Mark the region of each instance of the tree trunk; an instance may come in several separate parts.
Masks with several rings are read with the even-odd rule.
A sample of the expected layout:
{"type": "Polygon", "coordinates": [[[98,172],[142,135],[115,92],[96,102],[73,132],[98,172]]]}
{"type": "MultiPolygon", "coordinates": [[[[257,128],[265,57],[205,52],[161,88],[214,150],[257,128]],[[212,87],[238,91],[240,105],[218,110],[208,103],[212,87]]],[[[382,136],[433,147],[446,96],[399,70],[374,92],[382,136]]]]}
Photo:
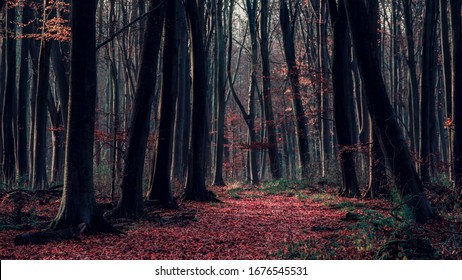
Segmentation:
{"type": "Polygon", "coordinates": [[[268,151],[270,162],[272,179],[277,180],[282,177],[282,170],[277,140],[276,123],[274,119],[271,97],[271,78],[269,54],[268,29],[268,0],[260,0],[261,11],[260,18],[260,47],[262,62],[263,95],[265,115],[265,119],[268,135],[268,151]]]}
{"type": "Polygon", "coordinates": [[[77,0],[71,0],[71,26],[72,30],[71,55],[71,63],[69,113],[66,140],[66,152],[63,196],[57,216],[49,227],[57,230],[74,226],[85,223],[89,232],[114,232],[114,228],[105,221],[96,203],[93,178],[93,154],[96,95],[97,86],[96,65],[95,17],[97,4],[96,0],[81,1],[77,0]]]}
{"type": "Polygon", "coordinates": [[[187,180],[183,200],[208,201],[216,200],[213,193],[207,191],[205,180],[206,170],[206,154],[208,133],[207,102],[207,80],[206,65],[207,57],[204,46],[204,32],[203,28],[204,16],[201,12],[203,5],[205,5],[204,0],[200,0],[194,1],[193,0],[185,2],[188,19],[192,53],[192,94],[193,98],[192,103],[192,122],[190,139],[187,180]]]}
{"type": "Polygon", "coordinates": [[[414,215],[417,222],[424,223],[434,217],[432,210],[428,201],[422,191],[422,186],[412,163],[410,152],[389,100],[376,54],[378,50],[373,43],[376,37],[377,30],[373,30],[367,20],[369,16],[364,2],[360,1],[345,0],[346,8],[354,50],[357,56],[360,71],[365,88],[367,103],[372,120],[388,165],[392,173],[395,185],[402,200],[407,204],[414,215]]]}
{"type": "MultiPolygon", "coordinates": [[[[29,79],[29,38],[22,38],[20,53],[19,79],[18,84],[18,111],[17,128],[18,132],[17,143],[18,148],[17,151],[17,159],[16,163],[18,172],[17,176],[18,182],[23,182],[28,181],[29,177],[28,158],[28,152],[27,140],[28,130],[27,107],[29,95],[28,79],[29,79]]],[[[22,22],[25,26],[22,30],[23,35],[30,33],[30,28],[28,28],[26,24],[28,24],[30,19],[30,8],[28,5],[24,5],[22,9],[22,22]]]]}
{"type": "Polygon", "coordinates": [[[462,186],[462,114],[459,109],[462,108],[462,34],[461,36],[462,28],[461,8],[462,4],[460,0],[450,0],[452,37],[453,39],[452,60],[452,96],[453,100],[452,105],[454,128],[453,147],[453,154],[454,182],[456,187],[460,189],[462,186]]]}
{"type": "Polygon", "coordinates": [[[158,59],[161,40],[163,21],[164,15],[161,0],[150,0],[149,5],[149,9],[157,8],[153,13],[149,15],[145,30],[142,49],[140,66],[137,80],[137,84],[133,110],[131,118],[130,129],[121,186],[121,196],[117,205],[112,214],[117,217],[139,217],[143,211],[143,195],[142,191],[143,173],[149,129],[151,110],[156,88],[158,59]]]}
{"type": "Polygon", "coordinates": [[[351,197],[360,195],[356,174],[354,158],[354,141],[353,137],[354,113],[354,106],[353,93],[351,90],[351,72],[349,55],[350,51],[350,46],[348,38],[347,20],[345,8],[343,0],[340,0],[337,7],[335,0],[329,0],[329,8],[334,32],[333,39],[333,63],[332,76],[333,82],[335,127],[337,132],[337,140],[339,148],[339,157],[342,174],[342,195],[351,197]]]}
{"type": "Polygon", "coordinates": [[[213,186],[224,186],[223,171],[224,140],[225,113],[226,109],[225,94],[226,68],[225,63],[225,43],[223,21],[223,0],[216,0],[216,36],[217,62],[217,78],[215,88],[215,93],[217,100],[217,126],[215,172],[215,176],[213,182],[213,186]]]}
{"type": "Polygon", "coordinates": [[[425,0],[425,8],[423,36],[422,63],[421,71],[422,73],[421,82],[421,97],[420,102],[421,114],[420,118],[421,122],[420,167],[420,175],[423,184],[431,184],[430,173],[430,168],[431,162],[430,158],[431,154],[431,150],[432,134],[436,132],[434,128],[435,118],[435,93],[436,63],[435,46],[437,41],[436,38],[436,30],[438,10],[438,0],[425,0]]]}
{"type": "Polygon", "coordinates": [[[292,102],[293,112],[297,129],[296,133],[298,141],[299,155],[302,172],[302,178],[308,178],[309,174],[309,161],[310,161],[308,132],[306,125],[307,121],[303,107],[300,93],[299,70],[296,64],[295,39],[296,14],[293,14],[291,19],[290,16],[286,0],[280,0],[280,22],[283,35],[283,40],[284,50],[288,72],[288,77],[290,82],[290,86],[292,94],[292,102]]]}
{"type": "Polygon", "coordinates": [[[157,143],[155,159],[155,167],[147,196],[149,200],[154,201],[164,207],[171,208],[179,208],[174,200],[172,194],[171,167],[171,156],[173,148],[173,140],[175,113],[175,101],[178,94],[178,67],[179,51],[177,43],[176,25],[178,20],[176,17],[179,4],[177,0],[171,0],[166,3],[164,25],[163,62],[163,69],[158,121],[157,136],[157,143]]]}
{"type": "Polygon", "coordinates": [[[52,150],[51,173],[51,182],[62,182],[63,178],[64,154],[64,149],[65,132],[63,122],[61,109],[56,105],[53,97],[50,91],[47,100],[47,106],[50,118],[52,125],[52,150]]]}
{"type": "Polygon", "coordinates": [[[6,31],[7,36],[5,40],[6,44],[6,80],[3,103],[2,125],[3,153],[3,175],[6,182],[13,182],[15,178],[15,155],[14,151],[13,122],[13,118],[14,98],[16,94],[16,42],[14,38],[14,32],[15,8],[9,8],[6,13],[5,22],[6,31]]]}
{"type": "MultiPolygon", "coordinates": [[[[46,162],[47,144],[46,140],[47,124],[47,104],[49,91],[50,89],[49,84],[50,60],[51,46],[52,42],[43,37],[41,40],[38,65],[38,80],[36,98],[35,120],[34,127],[34,152],[32,170],[32,188],[36,190],[48,188],[48,181],[46,171],[46,162]]],[[[43,12],[43,28],[45,28],[45,21],[47,20],[48,12],[44,10],[43,12]]],[[[46,1],[44,1],[44,9],[48,6],[46,1]]]]}
{"type": "Polygon", "coordinates": [[[409,92],[410,96],[410,118],[411,122],[410,126],[411,136],[411,149],[415,152],[419,151],[420,141],[420,127],[419,118],[420,114],[419,103],[419,92],[417,74],[417,64],[415,60],[414,34],[413,30],[412,19],[411,6],[412,0],[403,0],[403,6],[404,22],[406,35],[407,45],[407,55],[408,67],[410,82],[410,88],[409,92]]]}
{"type": "Polygon", "coordinates": [[[187,26],[184,9],[177,9],[177,14],[178,22],[176,26],[177,28],[178,40],[177,44],[179,45],[178,78],[178,93],[175,110],[176,110],[175,117],[173,158],[172,169],[172,179],[179,184],[184,184],[186,167],[185,165],[187,154],[187,144],[189,132],[190,105],[187,101],[190,95],[190,89],[189,87],[190,79],[189,56],[187,26]]]}

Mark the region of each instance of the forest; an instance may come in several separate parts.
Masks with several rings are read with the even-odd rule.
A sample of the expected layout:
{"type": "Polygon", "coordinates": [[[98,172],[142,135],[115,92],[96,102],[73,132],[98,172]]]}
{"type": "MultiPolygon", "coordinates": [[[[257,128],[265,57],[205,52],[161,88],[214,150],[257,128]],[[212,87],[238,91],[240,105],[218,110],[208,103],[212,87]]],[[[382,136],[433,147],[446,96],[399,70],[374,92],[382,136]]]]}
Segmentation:
{"type": "Polygon", "coordinates": [[[462,0],[39,0],[0,0],[0,259],[319,259],[462,259],[462,114],[456,108],[462,108],[462,0]]]}

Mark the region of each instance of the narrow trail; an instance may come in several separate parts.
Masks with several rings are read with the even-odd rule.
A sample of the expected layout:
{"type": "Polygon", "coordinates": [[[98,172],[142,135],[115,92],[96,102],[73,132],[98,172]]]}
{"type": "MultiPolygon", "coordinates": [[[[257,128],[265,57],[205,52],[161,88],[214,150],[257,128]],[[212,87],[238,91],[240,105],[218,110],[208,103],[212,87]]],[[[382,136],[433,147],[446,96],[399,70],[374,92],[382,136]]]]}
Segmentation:
{"type": "MultiPolygon", "coordinates": [[[[379,247],[384,244],[393,230],[392,226],[393,220],[385,209],[390,209],[390,204],[381,200],[364,200],[340,198],[328,193],[311,193],[306,190],[272,193],[259,190],[240,188],[235,189],[217,187],[212,189],[224,203],[197,203],[193,202],[181,203],[182,211],[158,211],[151,214],[151,221],[129,222],[122,225],[126,235],[118,236],[107,235],[83,236],[78,239],[44,245],[14,246],[12,241],[15,235],[22,232],[15,230],[0,230],[0,259],[7,259],[373,259],[379,247]],[[354,218],[346,218],[348,213],[354,218]]],[[[52,217],[58,202],[53,202],[46,213],[52,217]]],[[[46,209],[42,207],[35,210],[43,216],[46,209]]]]}

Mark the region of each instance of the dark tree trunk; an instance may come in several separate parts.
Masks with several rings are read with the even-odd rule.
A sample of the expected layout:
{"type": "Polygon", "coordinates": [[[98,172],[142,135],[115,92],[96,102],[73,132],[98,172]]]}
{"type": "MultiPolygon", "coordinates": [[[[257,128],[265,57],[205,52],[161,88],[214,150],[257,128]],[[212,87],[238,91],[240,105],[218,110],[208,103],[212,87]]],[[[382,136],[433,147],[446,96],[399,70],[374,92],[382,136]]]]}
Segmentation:
{"type": "Polygon", "coordinates": [[[354,106],[353,93],[351,90],[351,72],[349,55],[350,51],[350,46],[348,38],[347,20],[345,8],[343,0],[340,0],[337,7],[335,0],[329,0],[329,8],[334,32],[333,39],[333,67],[332,71],[334,102],[334,117],[337,134],[337,140],[339,148],[339,157],[343,183],[341,193],[342,195],[351,197],[360,195],[356,174],[354,158],[354,141],[353,136],[354,114],[354,106]]]}
{"type": "Polygon", "coordinates": [[[449,40],[450,28],[448,14],[448,0],[439,0],[440,6],[440,16],[441,14],[440,22],[440,26],[441,48],[442,54],[443,80],[443,94],[445,97],[446,102],[445,104],[446,114],[447,118],[452,116],[452,91],[451,60],[450,44],[449,40]]]}
{"type": "Polygon", "coordinates": [[[421,97],[420,102],[421,114],[420,119],[421,123],[420,152],[420,174],[422,183],[427,184],[431,183],[430,175],[431,155],[431,146],[433,133],[436,133],[434,124],[436,120],[435,117],[435,96],[436,72],[436,55],[435,50],[437,41],[436,32],[438,9],[438,0],[425,0],[425,9],[423,33],[422,65],[421,70],[422,75],[421,80],[421,97]]]}
{"type": "Polygon", "coordinates": [[[187,156],[187,144],[189,132],[190,105],[187,99],[190,95],[190,90],[189,86],[190,80],[189,57],[188,42],[187,26],[185,13],[183,7],[177,10],[178,24],[175,26],[177,27],[179,51],[178,74],[178,93],[176,105],[174,136],[174,145],[172,169],[172,179],[180,185],[183,185],[185,181],[185,173],[187,166],[185,165],[187,156]]]}
{"type": "Polygon", "coordinates": [[[154,173],[150,183],[149,191],[147,196],[149,200],[154,201],[164,207],[173,208],[179,207],[174,200],[172,194],[171,169],[171,153],[173,149],[173,132],[175,116],[175,101],[178,94],[178,89],[177,85],[178,79],[178,66],[179,52],[177,43],[176,24],[177,24],[176,11],[179,7],[178,0],[171,0],[166,3],[164,25],[163,60],[163,66],[161,92],[159,106],[159,110],[157,134],[157,142],[154,173]]]}
{"type": "Polygon", "coordinates": [[[225,60],[225,43],[223,21],[223,0],[216,0],[216,36],[217,60],[217,76],[215,88],[217,103],[217,126],[216,147],[215,174],[213,182],[213,186],[224,186],[223,171],[224,141],[225,111],[226,111],[225,92],[226,71],[225,60]]]}
{"type": "Polygon", "coordinates": [[[386,164],[383,152],[380,146],[379,140],[371,124],[370,131],[370,147],[369,152],[370,156],[369,165],[370,172],[369,173],[369,179],[368,188],[363,196],[366,198],[377,198],[381,194],[385,194],[390,193],[385,189],[388,183],[386,173],[386,164]]]}
{"type": "MultiPolygon", "coordinates": [[[[6,42],[5,38],[1,38],[0,41],[1,44],[0,49],[0,105],[0,123],[2,123],[2,128],[0,128],[0,168],[1,166],[0,173],[0,181],[4,181],[5,180],[3,170],[3,147],[4,149],[3,142],[3,116],[4,100],[6,76],[6,42]]],[[[3,23],[0,22],[0,24],[3,28],[3,23]]]]}
{"type": "Polygon", "coordinates": [[[188,18],[192,53],[191,57],[192,63],[192,122],[189,149],[188,170],[185,191],[183,198],[186,200],[207,201],[215,200],[214,196],[211,192],[207,191],[205,179],[206,171],[206,153],[208,135],[207,100],[207,79],[206,66],[207,56],[205,52],[204,39],[204,20],[201,7],[205,4],[203,0],[193,0],[184,2],[188,18]]]}
{"type": "Polygon", "coordinates": [[[97,87],[96,64],[95,18],[97,4],[96,0],[83,1],[79,0],[71,0],[71,26],[72,30],[71,53],[71,66],[70,85],[69,114],[66,139],[66,154],[63,196],[57,216],[49,227],[57,230],[74,226],[85,223],[89,232],[114,232],[115,229],[106,222],[97,206],[95,195],[93,177],[93,158],[96,94],[97,87]]]}
{"type": "Polygon", "coordinates": [[[452,36],[453,40],[452,61],[452,97],[453,99],[452,106],[454,126],[453,149],[453,154],[454,182],[456,187],[460,189],[462,186],[462,114],[459,109],[462,108],[462,33],[462,24],[461,11],[462,1],[458,0],[450,0],[452,36]]]}
{"type": "Polygon", "coordinates": [[[299,70],[296,64],[295,39],[296,14],[293,14],[291,18],[289,12],[286,0],[280,0],[280,22],[283,35],[284,50],[288,72],[288,77],[290,82],[290,86],[292,94],[292,104],[295,120],[297,132],[296,133],[298,141],[299,155],[303,178],[308,178],[309,174],[308,170],[310,158],[309,150],[308,133],[306,125],[307,121],[303,107],[300,93],[299,70]]]}
{"type": "Polygon", "coordinates": [[[14,33],[15,8],[9,8],[6,13],[5,22],[6,32],[7,36],[5,40],[6,44],[6,80],[3,103],[2,120],[3,158],[3,175],[6,182],[13,182],[15,178],[15,155],[14,151],[13,120],[14,98],[16,94],[16,41],[13,39],[14,33]]]}
{"type": "Polygon", "coordinates": [[[161,0],[150,0],[149,5],[151,9],[158,7],[157,10],[148,16],[148,21],[145,30],[142,49],[140,67],[137,80],[137,85],[129,133],[128,146],[126,154],[121,186],[121,197],[112,214],[117,217],[139,217],[143,211],[143,196],[142,189],[143,173],[149,129],[150,118],[152,105],[156,88],[157,72],[157,68],[162,31],[163,19],[164,17],[163,8],[159,7],[161,0]]]}
{"type": "MultiPolygon", "coordinates": [[[[46,171],[46,162],[47,144],[46,140],[47,116],[47,104],[50,87],[49,88],[50,59],[51,47],[52,41],[42,38],[40,46],[38,65],[38,80],[36,98],[35,120],[34,127],[34,152],[32,168],[32,186],[35,190],[48,188],[48,181],[46,171]]],[[[43,20],[46,21],[47,12],[43,10],[43,20]]],[[[43,28],[45,28],[45,23],[43,23],[43,28]]]]}
{"type": "Polygon", "coordinates": [[[411,149],[415,152],[419,152],[420,127],[419,118],[420,114],[419,103],[419,92],[417,74],[417,64],[415,60],[415,52],[414,35],[412,21],[411,5],[412,1],[410,0],[403,0],[403,13],[407,44],[407,57],[409,73],[410,83],[410,88],[409,92],[410,96],[410,113],[411,149]]]}
{"type": "Polygon", "coordinates": [[[268,27],[269,22],[268,17],[269,8],[268,5],[268,0],[260,0],[260,7],[261,11],[260,18],[260,47],[262,62],[263,95],[265,116],[265,120],[267,128],[268,138],[268,151],[270,162],[272,179],[277,180],[282,177],[282,169],[277,140],[276,123],[274,119],[271,97],[271,78],[269,54],[268,27]]]}
{"type": "MultiPolygon", "coordinates": [[[[18,87],[18,111],[17,128],[18,132],[17,143],[18,147],[17,152],[17,159],[16,163],[17,167],[17,178],[19,182],[28,181],[29,177],[28,158],[28,151],[27,140],[28,130],[27,107],[29,95],[28,78],[29,80],[29,39],[23,38],[21,43],[20,56],[19,76],[18,87]]],[[[31,16],[30,6],[24,5],[22,13],[22,23],[27,27],[23,27],[23,35],[30,33],[30,28],[25,24],[28,24],[31,16]]]]}
{"type": "MultiPolygon", "coordinates": [[[[253,186],[259,184],[258,167],[257,160],[258,154],[255,145],[257,138],[255,130],[255,97],[258,85],[257,78],[258,56],[258,49],[257,30],[256,26],[257,22],[257,0],[252,1],[248,0],[246,2],[246,11],[248,18],[248,24],[250,32],[251,48],[251,64],[248,95],[247,112],[237,97],[233,86],[231,85],[231,90],[235,100],[238,105],[246,123],[248,130],[248,142],[249,146],[248,161],[248,166],[249,171],[246,176],[250,177],[250,182],[253,186]]],[[[228,72],[228,81],[231,83],[231,74],[228,72]]],[[[231,36],[228,41],[231,49],[231,36]]],[[[230,61],[228,61],[228,67],[230,67],[230,61]]]]}
{"type": "Polygon", "coordinates": [[[51,173],[51,182],[62,182],[63,178],[64,154],[64,146],[65,134],[63,122],[61,109],[57,106],[51,93],[49,91],[47,102],[47,106],[49,114],[53,129],[52,130],[52,150],[51,173]]]}
{"type": "Polygon", "coordinates": [[[373,43],[376,37],[377,30],[372,30],[370,24],[366,21],[369,17],[365,3],[361,1],[345,0],[346,8],[354,50],[358,59],[358,63],[363,82],[364,82],[367,103],[374,127],[378,136],[379,140],[399,194],[403,201],[407,204],[414,215],[417,222],[423,223],[435,217],[428,201],[422,191],[422,186],[413,165],[409,149],[407,145],[402,131],[398,123],[389,100],[376,54],[378,50],[373,43]]]}

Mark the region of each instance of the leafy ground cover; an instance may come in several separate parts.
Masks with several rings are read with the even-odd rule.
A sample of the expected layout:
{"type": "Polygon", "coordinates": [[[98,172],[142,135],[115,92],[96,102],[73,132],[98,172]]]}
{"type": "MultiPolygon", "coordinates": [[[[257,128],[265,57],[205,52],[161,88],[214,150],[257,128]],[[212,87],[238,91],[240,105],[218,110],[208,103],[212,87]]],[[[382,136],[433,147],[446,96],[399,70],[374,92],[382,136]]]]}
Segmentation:
{"type": "MultiPolygon", "coordinates": [[[[462,259],[462,222],[459,216],[446,217],[423,226],[414,224],[407,219],[405,212],[392,202],[384,200],[367,200],[337,197],[334,190],[318,189],[285,182],[277,182],[258,188],[243,186],[216,187],[212,188],[223,203],[210,203],[180,202],[181,211],[162,211],[158,209],[149,209],[145,219],[138,221],[124,220],[112,221],[116,226],[124,231],[124,235],[105,235],[81,236],[75,239],[40,245],[14,246],[13,240],[16,235],[44,227],[55,216],[59,203],[59,196],[49,196],[37,198],[27,194],[18,213],[17,199],[10,194],[3,194],[0,204],[0,259],[374,259],[381,247],[389,241],[416,238],[428,241],[435,250],[435,259],[462,259]]],[[[398,254],[395,258],[407,258],[398,254]]]]}

